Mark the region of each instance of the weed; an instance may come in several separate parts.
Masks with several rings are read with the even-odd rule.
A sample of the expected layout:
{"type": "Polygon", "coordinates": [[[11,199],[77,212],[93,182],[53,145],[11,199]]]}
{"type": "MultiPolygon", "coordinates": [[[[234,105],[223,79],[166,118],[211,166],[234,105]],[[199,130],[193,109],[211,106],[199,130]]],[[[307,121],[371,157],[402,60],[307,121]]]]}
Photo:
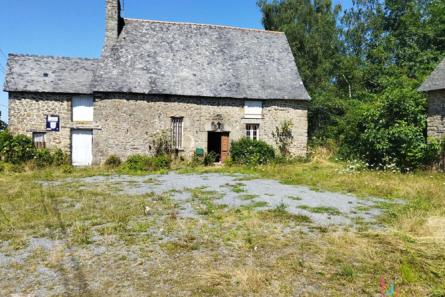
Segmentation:
{"type": "Polygon", "coordinates": [[[302,205],[298,207],[301,209],[306,210],[313,213],[326,214],[334,216],[338,216],[342,214],[338,209],[331,207],[311,207],[306,205],[302,205]]]}

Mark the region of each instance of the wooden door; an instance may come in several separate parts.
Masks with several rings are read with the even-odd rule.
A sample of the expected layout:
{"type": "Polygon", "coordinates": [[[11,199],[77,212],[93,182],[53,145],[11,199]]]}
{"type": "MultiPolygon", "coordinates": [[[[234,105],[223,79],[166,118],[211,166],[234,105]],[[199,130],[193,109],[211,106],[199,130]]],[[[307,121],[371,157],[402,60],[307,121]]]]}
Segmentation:
{"type": "Polygon", "coordinates": [[[92,151],[92,145],[93,135],[92,130],[72,130],[72,164],[75,166],[88,166],[92,165],[92,158],[93,160],[92,151]]]}
{"type": "Polygon", "coordinates": [[[229,156],[229,144],[230,146],[229,137],[229,133],[221,133],[221,162],[225,162],[229,156]]]}

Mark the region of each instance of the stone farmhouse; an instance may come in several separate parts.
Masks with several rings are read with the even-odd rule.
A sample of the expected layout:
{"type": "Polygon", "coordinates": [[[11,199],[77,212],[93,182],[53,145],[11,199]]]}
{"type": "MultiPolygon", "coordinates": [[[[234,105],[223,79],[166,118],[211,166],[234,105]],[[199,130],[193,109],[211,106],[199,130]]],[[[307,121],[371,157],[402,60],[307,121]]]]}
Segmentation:
{"type": "Polygon", "coordinates": [[[427,92],[428,100],[428,136],[440,138],[445,137],[445,58],[421,86],[419,90],[423,92],[427,92]]]}
{"type": "Polygon", "coordinates": [[[263,140],[275,146],[272,132],[284,121],[291,121],[293,125],[293,140],[291,151],[294,155],[305,155],[307,147],[307,104],[310,99],[298,72],[287,38],[284,33],[222,26],[167,22],[122,18],[120,0],[106,0],[106,30],[104,47],[100,59],[91,59],[10,54],[8,59],[5,91],[9,92],[9,128],[12,133],[29,135],[38,147],[61,148],[71,155],[73,165],[84,166],[103,163],[111,154],[124,159],[133,154],[153,154],[153,141],[160,132],[169,133],[178,154],[188,158],[196,152],[215,151],[222,162],[228,157],[230,142],[245,137],[263,140]]]}

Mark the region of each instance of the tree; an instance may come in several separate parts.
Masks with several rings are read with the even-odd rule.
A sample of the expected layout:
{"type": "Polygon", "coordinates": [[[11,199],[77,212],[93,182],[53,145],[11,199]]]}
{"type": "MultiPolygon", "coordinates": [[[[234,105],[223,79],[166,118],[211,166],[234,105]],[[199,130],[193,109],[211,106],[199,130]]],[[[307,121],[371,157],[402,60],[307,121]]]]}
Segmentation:
{"type": "Polygon", "coordinates": [[[441,0],[353,0],[353,6],[340,15],[340,6],[333,6],[330,0],[262,0],[258,2],[263,14],[263,23],[266,29],[285,31],[302,78],[312,98],[309,107],[309,135],[312,143],[322,144],[333,139],[340,147],[343,156],[349,158],[362,158],[373,166],[378,167],[393,163],[402,169],[413,168],[426,162],[426,156],[434,151],[426,140],[426,116],[425,99],[416,89],[442,58],[445,52],[445,2],[441,0]]]}
{"type": "Polygon", "coordinates": [[[0,131],[6,130],[7,128],[7,124],[1,120],[0,121],[0,131]]]}

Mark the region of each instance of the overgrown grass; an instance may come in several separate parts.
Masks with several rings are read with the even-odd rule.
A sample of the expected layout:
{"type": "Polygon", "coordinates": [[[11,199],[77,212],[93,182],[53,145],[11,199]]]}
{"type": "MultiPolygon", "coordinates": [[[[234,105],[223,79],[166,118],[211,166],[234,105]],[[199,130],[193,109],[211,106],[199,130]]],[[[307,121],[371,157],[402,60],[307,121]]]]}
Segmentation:
{"type": "MultiPolygon", "coordinates": [[[[307,217],[288,214],[285,204],[264,212],[254,200],[250,205],[233,209],[218,205],[219,194],[202,189],[191,189],[192,204],[199,214],[199,219],[180,218],[177,214],[180,206],[170,197],[171,193],[128,196],[118,191],[119,185],[98,185],[92,188],[82,188],[78,182],[45,187],[35,182],[41,180],[56,180],[67,177],[80,177],[116,174],[113,170],[99,168],[66,170],[56,169],[0,175],[0,241],[9,243],[0,249],[0,253],[19,253],[27,248],[31,237],[63,240],[64,245],[53,251],[37,251],[21,265],[9,267],[9,274],[17,278],[15,282],[0,280],[0,295],[17,294],[16,283],[30,292],[37,268],[42,266],[79,277],[67,277],[63,295],[110,295],[175,296],[179,295],[206,296],[374,296],[380,292],[379,283],[382,276],[389,282],[395,280],[401,296],[443,296],[445,292],[445,210],[445,177],[439,173],[419,172],[408,175],[380,172],[344,172],[342,164],[325,161],[256,167],[193,168],[197,172],[214,171],[229,173],[244,173],[264,178],[273,178],[288,184],[299,184],[319,189],[351,193],[365,197],[370,195],[385,198],[390,202],[402,198],[405,204],[381,203],[387,213],[380,220],[385,228],[360,230],[317,226],[307,217]],[[106,252],[97,255],[97,247],[104,247],[106,252]],[[77,265],[66,265],[74,258],[77,265]]],[[[255,199],[246,192],[244,196],[246,201],[255,199]]],[[[330,209],[310,209],[321,212],[334,211],[330,209]]]]}

